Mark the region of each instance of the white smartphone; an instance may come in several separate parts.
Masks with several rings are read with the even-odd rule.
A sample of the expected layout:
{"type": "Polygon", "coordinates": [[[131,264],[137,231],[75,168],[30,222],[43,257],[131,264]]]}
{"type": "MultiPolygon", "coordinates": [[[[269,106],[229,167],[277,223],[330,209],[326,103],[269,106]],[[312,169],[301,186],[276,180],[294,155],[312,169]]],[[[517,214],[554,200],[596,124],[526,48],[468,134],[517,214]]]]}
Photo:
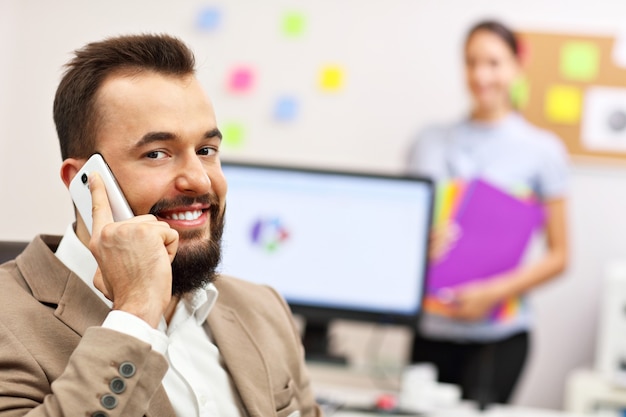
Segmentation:
{"type": "Polygon", "coordinates": [[[88,183],[88,177],[90,173],[98,172],[104,183],[113,216],[114,221],[120,221],[132,218],[134,215],[123,194],[113,174],[104,159],[100,154],[96,153],[89,158],[70,183],[69,190],[72,198],[90,234],[92,233],[92,201],[88,183]]]}

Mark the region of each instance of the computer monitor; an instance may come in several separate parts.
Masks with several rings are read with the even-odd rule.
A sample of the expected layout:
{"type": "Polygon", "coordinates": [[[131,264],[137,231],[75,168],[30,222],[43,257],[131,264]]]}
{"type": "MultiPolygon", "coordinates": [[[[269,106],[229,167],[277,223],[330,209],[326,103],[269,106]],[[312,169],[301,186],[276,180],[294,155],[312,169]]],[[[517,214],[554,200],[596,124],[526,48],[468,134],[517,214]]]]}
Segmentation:
{"type": "Polygon", "coordinates": [[[223,257],[220,270],[225,273],[274,287],[286,300],[294,313],[305,318],[304,346],[308,359],[328,359],[326,332],[331,319],[347,319],[415,326],[422,306],[433,199],[433,184],[429,179],[313,170],[293,168],[224,163],[223,168],[228,183],[226,222],[223,239],[223,257]]]}

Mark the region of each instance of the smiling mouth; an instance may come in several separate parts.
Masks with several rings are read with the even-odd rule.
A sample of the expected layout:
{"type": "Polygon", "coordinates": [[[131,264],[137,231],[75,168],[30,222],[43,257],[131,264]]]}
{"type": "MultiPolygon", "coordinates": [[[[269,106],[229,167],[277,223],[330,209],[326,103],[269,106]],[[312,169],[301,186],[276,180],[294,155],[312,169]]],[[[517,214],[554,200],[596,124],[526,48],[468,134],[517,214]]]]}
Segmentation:
{"type": "Polygon", "coordinates": [[[170,220],[195,220],[199,217],[202,216],[202,210],[194,210],[192,211],[187,211],[180,213],[173,213],[164,215],[163,218],[170,220]]]}
{"type": "Polygon", "coordinates": [[[203,213],[203,210],[192,210],[188,211],[174,213],[164,213],[161,217],[168,220],[185,220],[189,221],[198,219],[203,213]]]}

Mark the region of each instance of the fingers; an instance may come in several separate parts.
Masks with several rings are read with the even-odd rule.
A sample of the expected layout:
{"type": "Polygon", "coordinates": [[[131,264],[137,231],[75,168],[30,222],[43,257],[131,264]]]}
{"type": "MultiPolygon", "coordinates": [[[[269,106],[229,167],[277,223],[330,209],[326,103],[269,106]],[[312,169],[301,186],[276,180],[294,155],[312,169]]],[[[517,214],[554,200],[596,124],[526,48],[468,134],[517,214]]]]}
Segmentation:
{"type": "Polygon", "coordinates": [[[93,222],[92,227],[92,236],[99,235],[102,229],[105,225],[113,222],[113,216],[104,184],[101,178],[97,172],[93,172],[89,174],[89,188],[92,200],[92,218],[93,222]]]}
{"type": "Polygon", "coordinates": [[[113,301],[114,308],[134,314],[156,328],[171,299],[172,273],[171,264],[177,253],[179,242],[178,232],[167,223],[150,214],[141,215],[119,222],[114,221],[103,180],[96,172],[89,177],[89,186],[92,199],[92,232],[89,248],[98,262],[99,267],[94,277],[94,284],[109,300],[113,301]]]}
{"type": "Polygon", "coordinates": [[[446,257],[462,236],[462,230],[456,222],[448,222],[435,226],[432,230],[430,236],[430,241],[429,260],[436,262],[441,260],[446,257]]]}
{"type": "Polygon", "coordinates": [[[99,267],[98,267],[94,276],[93,281],[94,285],[108,300],[113,301],[113,298],[109,290],[107,287],[102,275],[102,273],[99,267]]]}
{"type": "MultiPolygon", "coordinates": [[[[164,224],[168,227],[162,229],[161,235],[171,263],[174,259],[176,255],[178,249],[179,239],[179,235],[177,231],[173,229],[171,229],[167,223],[164,224]]],[[[158,223],[164,223],[163,221],[158,223]]]]}

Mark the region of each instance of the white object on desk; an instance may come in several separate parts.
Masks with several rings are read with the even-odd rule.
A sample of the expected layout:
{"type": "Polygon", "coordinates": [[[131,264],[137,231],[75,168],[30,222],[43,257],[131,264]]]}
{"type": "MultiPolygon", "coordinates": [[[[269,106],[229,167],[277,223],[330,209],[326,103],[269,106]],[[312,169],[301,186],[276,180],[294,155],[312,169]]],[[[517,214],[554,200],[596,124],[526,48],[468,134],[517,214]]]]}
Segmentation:
{"type": "Polygon", "coordinates": [[[605,380],[626,388],[626,266],[626,262],[616,261],[607,266],[604,279],[604,286],[601,306],[596,358],[596,370],[607,379],[605,380]]]}
{"type": "Polygon", "coordinates": [[[399,405],[401,409],[419,412],[431,412],[457,406],[461,400],[461,395],[460,388],[456,385],[440,383],[437,382],[437,372],[436,368],[433,364],[425,363],[421,363],[406,367],[402,375],[401,382],[401,388],[399,398],[399,405]]]}
{"type": "Polygon", "coordinates": [[[565,389],[565,409],[570,412],[585,414],[601,415],[597,411],[616,411],[626,409],[626,390],[609,382],[605,376],[595,371],[582,369],[573,371],[568,378],[565,389]]]}

